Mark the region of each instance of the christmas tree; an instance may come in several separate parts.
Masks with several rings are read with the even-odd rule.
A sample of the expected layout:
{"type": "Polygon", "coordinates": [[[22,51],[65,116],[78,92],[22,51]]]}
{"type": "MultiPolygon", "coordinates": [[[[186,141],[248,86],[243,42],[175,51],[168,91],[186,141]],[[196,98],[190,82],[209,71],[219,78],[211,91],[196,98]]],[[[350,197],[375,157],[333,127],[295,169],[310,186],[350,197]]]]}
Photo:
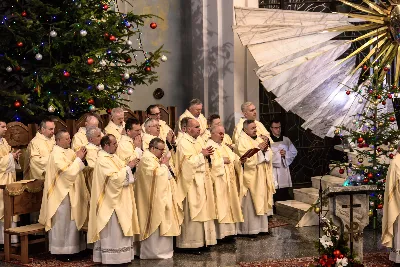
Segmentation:
{"type": "Polygon", "coordinates": [[[144,25],[145,20],[151,19],[154,15],[136,15],[131,12],[124,14],[118,12],[117,2],[92,0],[9,0],[3,3],[0,30],[0,112],[10,119],[28,122],[38,116],[54,114],[66,118],[74,118],[88,111],[105,110],[126,104],[123,94],[132,94],[136,85],[149,84],[157,80],[154,68],[158,66],[161,55],[161,48],[155,51],[146,51],[142,44],[141,30],[155,30],[158,24],[152,22],[144,25]]]}
{"type": "Polygon", "coordinates": [[[390,73],[390,64],[382,69],[374,66],[372,75],[369,74],[370,66],[363,66],[365,81],[359,86],[347,89],[346,94],[351,97],[360,104],[360,111],[353,120],[353,127],[348,127],[338,126],[334,134],[339,135],[343,140],[349,140],[353,151],[350,154],[350,161],[345,163],[336,162],[336,166],[340,167],[339,172],[343,174],[346,170],[349,175],[344,185],[346,186],[357,185],[377,185],[378,191],[370,194],[370,208],[369,215],[374,218],[374,229],[376,225],[377,209],[382,209],[383,205],[383,192],[385,185],[387,173],[390,161],[394,156],[400,134],[397,126],[395,113],[393,107],[393,97],[397,97],[399,92],[396,85],[390,85],[390,79],[382,79],[386,76],[381,73],[390,73]]]}

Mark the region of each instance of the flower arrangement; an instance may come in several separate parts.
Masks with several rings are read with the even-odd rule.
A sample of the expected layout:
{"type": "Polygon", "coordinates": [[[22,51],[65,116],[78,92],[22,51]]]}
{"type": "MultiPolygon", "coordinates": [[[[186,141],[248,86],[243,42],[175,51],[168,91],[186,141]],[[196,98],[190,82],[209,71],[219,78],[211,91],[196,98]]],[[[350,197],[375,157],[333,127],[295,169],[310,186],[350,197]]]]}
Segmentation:
{"type": "Polygon", "coordinates": [[[358,262],[354,259],[354,255],[351,255],[349,247],[347,245],[347,238],[340,234],[339,227],[330,220],[325,217],[321,216],[321,227],[323,234],[316,243],[316,247],[320,250],[320,257],[315,260],[317,261],[309,266],[312,267],[342,267],[346,266],[351,267],[359,267],[364,266],[358,262]]]}

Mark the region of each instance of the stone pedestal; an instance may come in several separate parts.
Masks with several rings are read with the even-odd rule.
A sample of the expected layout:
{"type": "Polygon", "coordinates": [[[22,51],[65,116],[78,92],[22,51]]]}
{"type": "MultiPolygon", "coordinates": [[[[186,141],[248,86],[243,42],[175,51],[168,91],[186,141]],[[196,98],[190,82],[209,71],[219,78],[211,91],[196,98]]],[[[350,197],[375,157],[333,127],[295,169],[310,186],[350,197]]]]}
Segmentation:
{"type": "Polygon", "coordinates": [[[340,226],[341,233],[349,239],[348,246],[355,256],[356,259],[362,262],[363,258],[363,229],[368,225],[369,221],[368,210],[369,212],[369,195],[372,191],[376,191],[377,187],[374,185],[364,185],[362,186],[338,187],[329,187],[326,192],[329,198],[329,207],[330,217],[336,225],[340,226]]]}

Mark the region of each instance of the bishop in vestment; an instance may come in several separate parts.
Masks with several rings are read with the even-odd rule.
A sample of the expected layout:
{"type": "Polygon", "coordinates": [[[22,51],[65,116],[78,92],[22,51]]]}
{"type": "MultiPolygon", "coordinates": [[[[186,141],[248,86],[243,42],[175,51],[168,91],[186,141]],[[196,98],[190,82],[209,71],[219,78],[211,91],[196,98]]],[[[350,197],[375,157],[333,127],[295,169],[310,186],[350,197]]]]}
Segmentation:
{"type": "MultiPolygon", "coordinates": [[[[159,107],[157,106],[159,105],[150,105],[146,110],[147,119],[154,119],[158,121],[160,126],[160,132],[159,136],[162,140],[166,140],[167,139],[167,135],[172,132],[173,134],[173,131],[164,120],[161,119],[161,112],[159,107]]],[[[142,127],[143,128],[143,132],[145,132],[144,123],[142,127]]]]}
{"type": "Polygon", "coordinates": [[[243,124],[245,120],[254,120],[255,123],[257,127],[257,135],[263,139],[265,142],[270,135],[270,134],[262,123],[256,120],[257,115],[257,111],[255,105],[250,102],[246,102],[241,105],[241,109],[243,114],[243,116],[239,121],[234,130],[232,137],[232,141],[236,144],[238,141],[239,137],[242,133],[243,128],[243,124]]]}
{"type": "Polygon", "coordinates": [[[216,219],[215,203],[214,198],[212,182],[209,172],[208,165],[206,158],[213,154],[214,151],[212,147],[206,147],[202,138],[199,137],[201,131],[199,122],[194,119],[189,119],[187,126],[187,133],[183,134],[182,138],[179,142],[177,149],[176,160],[176,166],[180,166],[177,172],[177,187],[176,200],[184,214],[181,231],[181,235],[176,238],[176,246],[179,248],[197,248],[216,244],[216,237],[214,219],[216,219]]]}
{"type": "MultiPolygon", "coordinates": [[[[0,184],[4,185],[12,183],[16,181],[16,168],[20,154],[21,154],[20,150],[13,152],[11,148],[4,137],[6,133],[7,129],[5,121],[0,121],[0,184]]],[[[0,244],[4,244],[4,209],[3,190],[0,190],[0,244]]],[[[17,238],[14,234],[12,237],[12,243],[18,242],[17,238]]],[[[16,223],[12,221],[12,226],[16,228],[16,223]]]]}
{"type": "Polygon", "coordinates": [[[65,130],[60,130],[56,135],[56,145],[51,153],[47,164],[41,209],[40,211],[39,222],[45,226],[45,230],[49,232],[49,249],[52,254],[74,254],[86,249],[86,244],[83,233],[79,232],[87,219],[89,194],[87,190],[82,171],[84,167],[82,160],[85,158],[86,150],[84,147],[76,152],[69,148],[71,141],[69,133],[65,130]]]}
{"type": "Polygon", "coordinates": [[[75,151],[79,150],[82,147],[86,146],[89,142],[86,135],[86,132],[89,127],[98,127],[99,123],[99,121],[97,117],[93,115],[88,115],[86,118],[85,123],[85,127],[80,127],[77,133],[73,136],[72,141],[72,149],[75,151]]]}
{"type": "Polygon", "coordinates": [[[400,181],[400,155],[398,152],[391,161],[387,174],[386,181],[385,191],[384,196],[383,217],[382,222],[382,245],[390,249],[389,260],[394,262],[400,265],[400,224],[399,220],[400,210],[400,191],[399,187],[400,181]]]}
{"type": "Polygon", "coordinates": [[[153,138],[149,144],[149,149],[145,151],[137,168],[137,179],[134,187],[141,233],[140,234],[141,245],[140,254],[140,259],[165,259],[172,258],[173,254],[173,236],[180,235],[180,227],[177,206],[174,202],[173,191],[170,181],[174,179],[169,169],[169,158],[163,154],[166,147],[164,141],[159,138],[153,138]]]}
{"type": "Polygon", "coordinates": [[[49,156],[52,150],[55,143],[54,135],[55,127],[55,123],[49,119],[45,119],[40,123],[39,128],[39,132],[35,136],[30,142],[27,148],[24,167],[24,180],[37,179],[45,179],[45,171],[49,156]]]}
{"type": "Polygon", "coordinates": [[[124,110],[121,108],[113,108],[111,112],[111,118],[107,126],[105,127],[104,131],[107,135],[108,134],[114,135],[117,141],[118,142],[119,142],[124,132],[125,123],[124,120],[124,110]]]}
{"type": "Polygon", "coordinates": [[[272,213],[274,188],[272,170],[272,152],[267,142],[257,135],[257,126],[254,120],[246,120],[243,124],[243,131],[236,145],[236,152],[241,158],[248,150],[256,148],[261,149],[257,153],[247,159],[244,165],[244,175],[243,179],[244,191],[244,196],[242,200],[242,208],[244,219],[244,223],[239,223],[238,230],[238,234],[250,235],[257,234],[261,232],[268,232],[268,214],[272,213]]]}
{"type": "Polygon", "coordinates": [[[132,261],[134,257],[133,236],[140,233],[134,193],[132,184],[134,180],[131,169],[136,166],[136,161],[132,161],[127,164],[118,157],[115,153],[118,146],[116,139],[113,135],[105,135],[101,140],[101,144],[102,150],[99,151],[97,161],[94,168],[92,189],[90,203],[88,230],[88,243],[95,243],[93,251],[93,261],[105,264],[119,264],[128,263],[132,261]]]}
{"type": "Polygon", "coordinates": [[[202,112],[203,105],[201,101],[198,99],[194,99],[190,101],[188,109],[179,117],[179,131],[178,136],[183,134],[181,126],[181,122],[183,118],[188,117],[194,119],[199,122],[200,128],[200,135],[201,137],[204,133],[207,127],[207,120],[201,112],[202,112]]]}
{"type": "Polygon", "coordinates": [[[239,196],[239,189],[243,187],[243,176],[240,158],[224,143],[225,130],[223,126],[214,126],[210,129],[211,135],[205,146],[214,148],[214,152],[211,156],[210,169],[210,174],[213,181],[216,207],[217,213],[216,228],[217,238],[221,239],[227,236],[236,235],[236,223],[243,222],[243,218],[239,196]],[[240,181],[238,187],[237,180],[240,181]]]}

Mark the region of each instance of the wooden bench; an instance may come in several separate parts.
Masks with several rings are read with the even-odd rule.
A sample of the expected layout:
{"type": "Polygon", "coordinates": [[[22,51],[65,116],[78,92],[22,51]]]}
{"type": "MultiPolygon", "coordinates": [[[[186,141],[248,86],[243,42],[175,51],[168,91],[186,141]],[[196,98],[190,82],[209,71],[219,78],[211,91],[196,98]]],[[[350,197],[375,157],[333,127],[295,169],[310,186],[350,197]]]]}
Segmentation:
{"type": "Polygon", "coordinates": [[[46,251],[48,250],[48,241],[45,234],[45,230],[44,226],[38,223],[19,227],[11,227],[12,220],[13,216],[31,213],[40,211],[42,199],[44,180],[33,180],[29,181],[24,181],[13,183],[6,185],[0,185],[0,189],[3,189],[4,203],[4,246],[5,260],[8,261],[12,259],[20,260],[23,264],[27,264],[29,262],[28,255],[28,248],[29,244],[41,243],[44,242],[46,251]],[[20,244],[11,244],[11,235],[17,235],[20,239],[20,244]],[[29,235],[35,235],[37,234],[41,234],[45,236],[32,240],[27,239],[29,235]],[[17,249],[15,254],[13,247],[19,247],[19,254],[17,249]]]}

